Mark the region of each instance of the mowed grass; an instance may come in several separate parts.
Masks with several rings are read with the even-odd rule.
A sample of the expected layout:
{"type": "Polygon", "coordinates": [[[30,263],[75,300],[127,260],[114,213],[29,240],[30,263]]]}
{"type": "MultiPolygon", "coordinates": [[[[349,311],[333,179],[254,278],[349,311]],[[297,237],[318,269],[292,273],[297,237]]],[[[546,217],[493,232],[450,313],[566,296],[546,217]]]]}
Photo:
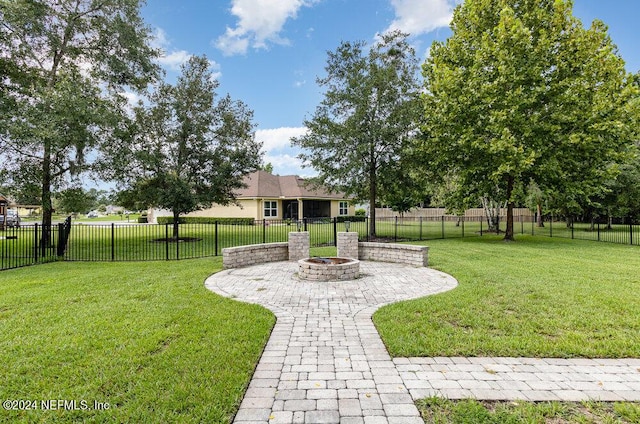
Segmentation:
{"type": "Polygon", "coordinates": [[[183,261],[136,263],[54,263],[0,272],[0,399],[76,401],[76,410],[0,411],[0,422],[193,422],[226,423],[235,413],[275,322],[274,316],[263,308],[223,298],[207,290],[202,284],[207,276],[221,269],[221,258],[183,261]],[[93,410],[94,402],[109,403],[107,411],[93,410]],[[81,401],[85,401],[89,409],[83,410],[81,401]]]}
{"type": "Polygon", "coordinates": [[[430,266],[453,275],[460,283],[456,289],[443,294],[386,306],[374,314],[374,322],[392,356],[489,356],[544,357],[600,357],[609,358],[640,357],[640,251],[639,247],[540,237],[518,236],[516,243],[505,243],[500,237],[486,236],[453,240],[434,240],[423,244],[429,245],[430,266]]]}
{"type": "Polygon", "coordinates": [[[472,400],[452,401],[437,397],[420,400],[416,403],[425,422],[437,424],[455,424],[462,423],[485,424],[559,424],[564,423],[601,424],[605,423],[628,424],[640,422],[640,404],[634,403],[613,403],[591,402],[574,403],[570,402],[547,402],[535,403],[518,401],[510,402],[483,402],[472,400]]]}

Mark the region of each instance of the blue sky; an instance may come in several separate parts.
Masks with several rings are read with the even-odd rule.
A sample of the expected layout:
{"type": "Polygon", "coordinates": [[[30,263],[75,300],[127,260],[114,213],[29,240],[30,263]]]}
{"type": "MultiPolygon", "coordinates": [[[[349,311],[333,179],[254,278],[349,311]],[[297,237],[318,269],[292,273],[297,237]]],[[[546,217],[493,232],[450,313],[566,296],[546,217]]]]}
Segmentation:
{"type": "MultiPolygon", "coordinates": [[[[142,14],[156,36],[156,44],[165,52],[161,62],[170,81],[179,73],[179,66],[191,55],[205,54],[212,62],[220,83],[219,95],[229,93],[233,98],[244,101],[253,110],[257,130],[256,137],[264,143],[265,162],[273,163],[275,174],[313,175],[313,169],[302,169],[296,150],[290,147],[289,138],[304,133],[303,121],[313,113],[322,96],[315,77],[323,76],[327,51],[334,51],[342,41],[374,41],[377,34],[396,28],[412,34],[411,42],[422,63],[433,40],[445,40],[451,33],[448,27],[455,0],[153,0],[148,0],[142,14]]],[[[640,0],[574,0],[574,13],[587,27],[596,17],[608,25],[610,35],[631,72],[640,71],[640,50],[637,44],[637,27],[640,16],[640,0]]]]}

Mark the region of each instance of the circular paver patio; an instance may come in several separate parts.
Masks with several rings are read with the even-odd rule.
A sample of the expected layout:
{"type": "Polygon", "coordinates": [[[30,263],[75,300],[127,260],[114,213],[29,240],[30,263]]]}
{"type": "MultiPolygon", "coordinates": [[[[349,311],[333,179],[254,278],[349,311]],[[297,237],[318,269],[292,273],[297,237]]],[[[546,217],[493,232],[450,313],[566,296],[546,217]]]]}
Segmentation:
{"type": "Polygon", "coordinates": [[[265,306],[276,314],[277,321],[234,422],[241,423],[423,423],[414,404],[415,399],[435,395],[453,398],[555,400],[640,400],[640,360],[541,359],[519,358],[399,358],[391,359],[372,322],[371,315],[382,305],[443,292],[455,288],[457,283],[453,277],[433,269],[378,262],[361,262],[361,278],[352,281],[332,282],[311,282],[296,278],[297,263],[276,262],[251,267],[227,270],[214,274],[205,281],[206,287],[221,295],[265,306]]]}
{"type": "Polygon", "coordinates": [[[421,297],[449,290],[457,285],[456,280],[448,275],[429,268],[415,268],[397,264],[376,262],[361,262],[361,278],[352,281],[332,282],[310,282],[296,278],[297,263],[277,262],[261,265],[223,271],[212,276],[206,282],[206,287],[222,295],[265,306],[276,314],[277,322],[234,422],[311,423],[335,423],[364,422],[365,416],[369,422],[383,422],[422,423],[418,410],[385,348],[371,320],[372,313],[382,305],[402,300],[421,297]]]}

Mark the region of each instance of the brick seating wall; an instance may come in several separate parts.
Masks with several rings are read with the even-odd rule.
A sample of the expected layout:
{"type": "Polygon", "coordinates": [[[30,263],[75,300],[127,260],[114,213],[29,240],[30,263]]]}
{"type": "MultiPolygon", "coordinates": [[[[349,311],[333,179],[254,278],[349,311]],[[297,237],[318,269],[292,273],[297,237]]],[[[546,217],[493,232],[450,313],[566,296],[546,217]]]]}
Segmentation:
{"type": "Polygon", "coordinates": [[[400,263],[406,264],[414,266],[424,267],[428,266],[428,246],[405,245],[401,244],[366,242],[361,242],[358,244],[359,250],[359,260],[370,261],[376,261],[400,263]]]}
{"type": "Polygon", "coordinates": [[[281,243],[273,243],[250,245],[228,248],[223,248],[223,269],[238,268],[271,262],[284,261],[289,261],[289,246],[286,241],[281,243]]]}

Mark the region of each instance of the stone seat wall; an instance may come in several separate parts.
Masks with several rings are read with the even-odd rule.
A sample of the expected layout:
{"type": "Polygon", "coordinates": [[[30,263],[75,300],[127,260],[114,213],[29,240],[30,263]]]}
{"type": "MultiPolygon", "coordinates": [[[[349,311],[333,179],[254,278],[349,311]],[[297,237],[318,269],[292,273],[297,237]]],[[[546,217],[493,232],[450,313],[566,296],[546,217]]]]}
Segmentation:
{"type": "Polygon", "coordinates": [[[376,261],[400,263],[421,267],[428,267],[428,246],[422,246],[388,243],[361,242],[358,245],[358,259],[366,261],[376,261]]]}
{"type": "Polygon", "coordinates": [[[223,269],[237,268],[266,263],[268,262],[289,261],[289,245],[286,241],[279,243],[273,243],[249,245],[236,247],[226,248],[222,249],[223,257],[223,269]]]}

